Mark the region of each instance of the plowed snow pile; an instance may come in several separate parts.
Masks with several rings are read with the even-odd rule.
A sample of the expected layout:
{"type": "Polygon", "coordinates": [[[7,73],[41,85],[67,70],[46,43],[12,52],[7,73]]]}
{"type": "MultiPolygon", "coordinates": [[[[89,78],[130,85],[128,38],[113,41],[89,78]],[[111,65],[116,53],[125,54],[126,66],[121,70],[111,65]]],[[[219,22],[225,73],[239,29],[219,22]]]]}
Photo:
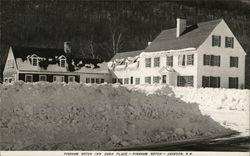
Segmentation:
{"type": "Polygon", "coordinates": [[[168,87],[161,85],[141,85],[137,86],[126,86],[133,90],[139,90],[149,94],[167,95],[167,96],[174,94],[178,98],[188,103],[197,103],[203,115],[209,115],[213,119],[218,122],[223,126],[241,132],[241,136],[249,136],[249,118],[250,96],[250,90],[231,89],[213,88],[203,88],[181,87],[168,87]]]}
{"type": "Polygon", "coordinates": [[[161,142],[168,142],[178,140],[200,137],[214,136],[214,135],[230,133],[232,131],[223,127],[219,124],[208,117],[201,114],[197,104],[191,103],[187,103],[173,96],[158,95],[156,94],[147,95],[140,91],[132,91],[123,86],[101,85],[89,85],[73,83],[69,84],[55,83],[44,83],[26,84],[19,82],[13,85],[0,86],[0,106],[1,111],[0,120],[0,140],[1,150],[77,150],[108,149],[161,142]]]}

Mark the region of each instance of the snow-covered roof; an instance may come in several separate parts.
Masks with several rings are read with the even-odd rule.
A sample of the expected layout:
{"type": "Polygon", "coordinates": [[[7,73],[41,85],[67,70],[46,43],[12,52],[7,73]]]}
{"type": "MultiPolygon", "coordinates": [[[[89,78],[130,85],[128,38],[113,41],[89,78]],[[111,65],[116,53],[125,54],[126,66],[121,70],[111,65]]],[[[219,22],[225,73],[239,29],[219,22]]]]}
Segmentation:
{"type": "Polygon", "coordinates": [[[118,53],[115,55],[113,57],[110,61],[113,61],[118,59],[122,59],[130,57],[134,57],[139,55],[144,51],[142,50],[138,50],[136,51],[122,52],[118,53]]]}
{"type": "Polygon", "coordinates": [[[63,49],[38,48],[34,47],[24,47],[12,46],[11,48],[15,59],[16,59],[17,66],[18,70],[29,71],[37,71],[64,72],[76,72],[97,73],[109,73],[109,70],[106,63],[101,60],[102,59],[83,58],[79,56],[75,56],[73,55],[69,58],[65,53],[63,49]],[[68,62],[71,67],[70,71],[65,67],[60,67],[59,64],[59,59],[62,57],[60,56],[64,56],[68,59],[67,64],[68,62]],[[33,66],[30,61],[31,57],[32,56],[36,56],[41,59],[40,60],[39,66],[33,66]],[[46,65],[45,66],[41,65],[41,61],[43,61],[46,65]],[[70,64],[69,60],[72,60],[70,64]]]}
{"type": "Polygon", "coordinates": [[[205,40],[210,34],[213,30],[222,20],[223,19],[220,19],[216,20],[205,22],[200,23],[193,25],[188,26],[185,31],[181,34],[181,36],[177,38],[176,35],[176,28],[165,30],[162,31],[152,42],[144,51],[145,52],[150,52],[163,51],[172,50],[183,49],[191,47],[198,48],[205,40]]]}

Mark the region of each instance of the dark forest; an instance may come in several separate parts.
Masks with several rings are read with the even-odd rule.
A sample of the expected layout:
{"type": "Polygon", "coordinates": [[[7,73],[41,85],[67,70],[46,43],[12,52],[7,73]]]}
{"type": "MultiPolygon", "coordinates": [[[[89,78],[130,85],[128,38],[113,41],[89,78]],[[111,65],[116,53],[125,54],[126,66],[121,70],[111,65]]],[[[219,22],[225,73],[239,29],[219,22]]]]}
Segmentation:
{"type": "Polygon", "coordinates": [[[0,21],[0,33],[1,38],[0,45],[0,74],[2,72],[9,47],[13,45],[24,46],[29,46],[49,48],[63,48],[63,41],[72,41],[73,52],[84,57],[96,57],[108,60],[117,52],[140,50],[145,48],[148,42],[153,40],[162,30],[175,27],[176,19],[178,17],[186,18],[189,24],[223,18],[229,26],[247,53],[246,68],[246,85],[250,89],[250,5],[249,1],[237,1],[199,0],[155,1],[132,0],[128,1],[119,0],[117,1],[106,1],[62,0],[1,0],[0,21]]]}

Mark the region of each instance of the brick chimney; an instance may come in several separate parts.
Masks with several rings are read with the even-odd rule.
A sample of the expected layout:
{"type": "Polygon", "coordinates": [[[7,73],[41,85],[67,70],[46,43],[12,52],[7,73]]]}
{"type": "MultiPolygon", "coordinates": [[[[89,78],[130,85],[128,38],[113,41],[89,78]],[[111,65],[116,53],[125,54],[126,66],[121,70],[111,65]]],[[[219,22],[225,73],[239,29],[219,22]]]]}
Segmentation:
{"type": "Polygon", "coordinates": [[[177,23],[176,32],[176,36],[177,38],[181,36],[181,35],[186,29],[186,19],[177,18],[177,23]]]}
{"type": "Polygon", "coordinates": [[[70,55],[71,53],[71,42],[64,42],[64,50],[65,54],[70,55]]]}

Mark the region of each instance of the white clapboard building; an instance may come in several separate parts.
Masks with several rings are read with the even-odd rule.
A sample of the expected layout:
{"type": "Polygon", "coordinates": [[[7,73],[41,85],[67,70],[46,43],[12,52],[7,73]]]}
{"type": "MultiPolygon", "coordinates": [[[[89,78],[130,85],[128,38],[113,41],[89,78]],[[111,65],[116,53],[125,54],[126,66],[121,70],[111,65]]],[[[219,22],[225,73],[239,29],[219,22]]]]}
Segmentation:
{"type": "Polygon", "coordinates": [[[108,64],[113,79],[112,82],[119,82],[123,84],[167,84],[175,86],[211,87],[218,88],[244,88],[245,70],[245,57],[246,53],[228,26],[223,19],[216,20],[200,23],[193,25],[187,25],[185,19],[178,18],[176,28],[165,30],[162,31],[144,50],[121,53],[115,55],[108,64]]]}

